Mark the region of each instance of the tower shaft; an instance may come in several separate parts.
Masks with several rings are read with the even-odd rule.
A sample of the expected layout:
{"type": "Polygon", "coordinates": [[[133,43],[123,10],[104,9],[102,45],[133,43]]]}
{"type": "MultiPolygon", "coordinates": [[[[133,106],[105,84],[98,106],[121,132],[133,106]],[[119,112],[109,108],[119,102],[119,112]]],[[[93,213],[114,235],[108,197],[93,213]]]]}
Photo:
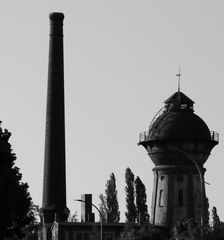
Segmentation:
{"type": "Polygon", "coordinates": [[[66,197],[66,180],[65,157],[65,128],[64,105],[64,75],[63,52],[63,23],[64,15],[61,13],[53,13],[49,15],[50,21],[50,30],[49,53],[48,78],[47,103],[46,118],[45,146],[44,167],[43,194],[42,207],[44,222],[49,223],[53,222],[56,214],[59,220],[62,221],[66,220],[67,216],[66,197]]]}
{"type": "MultiPolygon", "coordinates": [[[[184,222],[190,219],[194,219],[195,221],[200,223],[202,211],[203,211],[203,221],[205,212],[204,206],[205,194],[204,189],[202,189],[202,185],[199,174],[193,165],[185,165],[181,166],[173,165],[160,165],[162,166],[157,166],[153,169],[154,175],[154,179],[152,199],[151,212],[151,221],[154,225],[163,226],[169,227],[174,226],[179,222],[184,222]]],[[[204,168],[201,169],[203,176],[205,171],[205,170],[204,168]]]]}

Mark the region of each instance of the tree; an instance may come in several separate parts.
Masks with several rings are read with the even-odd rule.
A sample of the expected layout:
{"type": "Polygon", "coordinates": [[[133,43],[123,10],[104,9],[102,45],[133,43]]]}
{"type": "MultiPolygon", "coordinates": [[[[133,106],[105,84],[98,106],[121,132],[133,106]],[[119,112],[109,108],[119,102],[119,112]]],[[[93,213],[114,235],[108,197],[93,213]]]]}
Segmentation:
{"type": "Polygon", "coordinates": [[[171,239],[172,240],[199,240],[200,238],[200,230],[199,226],[197,226],[193,220],[194,219],[188,219],[187,221],[183,222],[177,222],[176,226],[174,227],[173,232],[171,239]]]}
{"type": "Polygon", "coordinates": [[[224,240],[224,223],[220,221],[220,219],[218,215],[216,207],[213,207],[212,210],[211,216],[212,220],[211,225],[212,230],[212,234],[211,234],[213,238],[211,239],[218,240],[224,240]]]}
{"type": "Polygon", "coordinates": [[[144,223],[149,222],[149,217],[147,203],[146,205],[147,198],[145,185],[144,185],[141,180],[137,175],[137,177],[135,181],[136,202],[137,218],[137,222],[140,223],[144,223]]]}
{"type": "Polygon", "coordinates": [[[25,229],[26,236],[25,236],[24,240],[38,240],[40,227],[39,216],[39,206],[32,203],[32,206],[29,213],[28,214],[30,217],[31,215],[33,219],[25,229]]]}
{"type": "Polygon", "coordinates": [[[0,235],[0,239],[3,239],[5,237],[15,237],[19,238],[23,237],[25,227],[29,225],[33,220],[34,215],[29,214],[32,207],[31,197],[28,191],[28,184],[22,182],[22,175],[19,171],[19,168],[15,166],[16,155],[12,151],[10,143],[8,141],[11,135],[6,129],[4,132],[0,126],[0,197],[0,235]]]}
{"type": "MultiPolygon", "coordinates": [[[[200,226],[191,219],[187,220],[189,221],[181,222],[177,223],[175,227],[174,228],[173,234],[171,240],[197,240],[201,239],[201,230],[200,226]]],[[[212,210],[212,220],[211,225],[207,224],[203,230],[203,240],[224,240],[224,223],[221,222],[218,217],[216,208],[214,207],[212,210]]]]}
{"type": "Polygon", "coordinates": [[[135,195],[134,188],[134,175],[130,168],[127,168],[125,174],[126,188],[125,186],[126,198],[126,202],[127,212],[125,212],[126,220],[129,223],[134,223],[136,219],[136,213],[135,198],[134,193],[135,195]]]}
{"type": "Polygon", "coordinates": [[[221,222],[219,216],[218,216],[216,207],[213,207],[212,210],[212,216],[211,214],[212,220],[212,227],[214,230],[215,231],[219,229],[221,224],[221,222]]]}
{"type": "Polygon", "coordinates": [[[120,215],[118,201],[117,196],[116,181],[114,173],[111,173],[110,178],[107,182],[106,187],[105,194],[106,194],[107,212],[107,222],[110,223],[118,223],[120,219],[120,215]]]}
{"type": "Polygon", "coordinates": [[[74,214],[69,213],[68,222],[78,222],[78,214],[76,210],[74,214]]]}
{"type": "Polygon", "coordinates": [[[101,195],[99,197],[101,202],[100,203],[99,208],[101,215],[102,216],[98,216],[102,219],[102,222],[106,223],[107,221],[107,216],[108,212],[106,198],[103,194],[99,194],[101,195]]]}

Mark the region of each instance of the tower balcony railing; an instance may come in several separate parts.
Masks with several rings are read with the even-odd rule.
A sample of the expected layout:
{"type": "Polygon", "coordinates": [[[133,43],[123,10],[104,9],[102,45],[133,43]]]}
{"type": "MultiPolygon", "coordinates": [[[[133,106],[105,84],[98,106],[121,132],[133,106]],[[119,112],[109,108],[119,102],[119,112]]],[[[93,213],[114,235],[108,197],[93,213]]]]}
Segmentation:
{"type": "Polygon", "coordinates": [[[145,132],[140,133],[139,138],[139,143],[147,141],[149,138],[149,131],[145,131],[145,132]]]}
{"type": "Polygon", "coordinates": [[[214,131],[210,131],[211,139],[212,140],[218,142],[219,142],[219,133],[214,131]]]}
{"type": "MultiPolygon", "coordinates": [[[[145,132],[140,133],[139,138],[139,143],[144,142],[149,140],[149,133],[150,133],[149,131],[145,131],[145,132]]],[[[219,133],[214,131],[210,131],[211,140],[214,141],[219,142],[219,133]]]]}

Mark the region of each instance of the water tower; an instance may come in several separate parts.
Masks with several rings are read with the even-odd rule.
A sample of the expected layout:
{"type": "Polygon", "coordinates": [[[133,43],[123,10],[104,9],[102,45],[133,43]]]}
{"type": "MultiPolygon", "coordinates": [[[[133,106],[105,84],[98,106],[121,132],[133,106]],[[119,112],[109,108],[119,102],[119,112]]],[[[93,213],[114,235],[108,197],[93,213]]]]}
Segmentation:
{"type": "Polygon", "coordinates": [[[153,169],[154,177],[152,198],[151,211],[151,223],[158,226],[169,227],[173,226],[179,221],[184,221],[192,218],[196,222],[201,222],[202,225],[205,220],[206,202],[204,179],[205,168],[203,166],[208,158],[213,147],[218,144],[218,133],[210,131],[205,122],[198,116],[193,111],[194,102],[179,90],[171,96],[165,101],[165,105],[153,119],[149,127],[149,131],[140,134],[139,145],[141,145],[147,150],[148,154],[155,165],[153,169]]]}

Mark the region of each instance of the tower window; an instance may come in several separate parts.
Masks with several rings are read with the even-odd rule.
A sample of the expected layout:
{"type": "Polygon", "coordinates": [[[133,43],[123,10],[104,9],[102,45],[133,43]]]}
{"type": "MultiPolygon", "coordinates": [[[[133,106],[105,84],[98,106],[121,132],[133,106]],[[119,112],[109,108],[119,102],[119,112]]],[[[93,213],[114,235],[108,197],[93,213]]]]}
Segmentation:
{"type": "Polygon", "coordinates": [[[160,179],[162,181],[166,178],[163,176],[161,176],[160,179]]]}
{"type": "Polygon", "coordinates": [[[164,191],[162,190],[160,190],[159,197],[159,206],[162,207],[164,206],[164,191]]]}
{"type": "Polygon", "coordinates": [[[179,190],[178,193],[178,205],[179,207],[183,207],[184,203],[183,202],[183,190],[179,190]]]}
{"type": "Polygon", "coordinates": [[[181,104],[181,109],[187,109],[188,105],[186,104],[181,104]]]}

